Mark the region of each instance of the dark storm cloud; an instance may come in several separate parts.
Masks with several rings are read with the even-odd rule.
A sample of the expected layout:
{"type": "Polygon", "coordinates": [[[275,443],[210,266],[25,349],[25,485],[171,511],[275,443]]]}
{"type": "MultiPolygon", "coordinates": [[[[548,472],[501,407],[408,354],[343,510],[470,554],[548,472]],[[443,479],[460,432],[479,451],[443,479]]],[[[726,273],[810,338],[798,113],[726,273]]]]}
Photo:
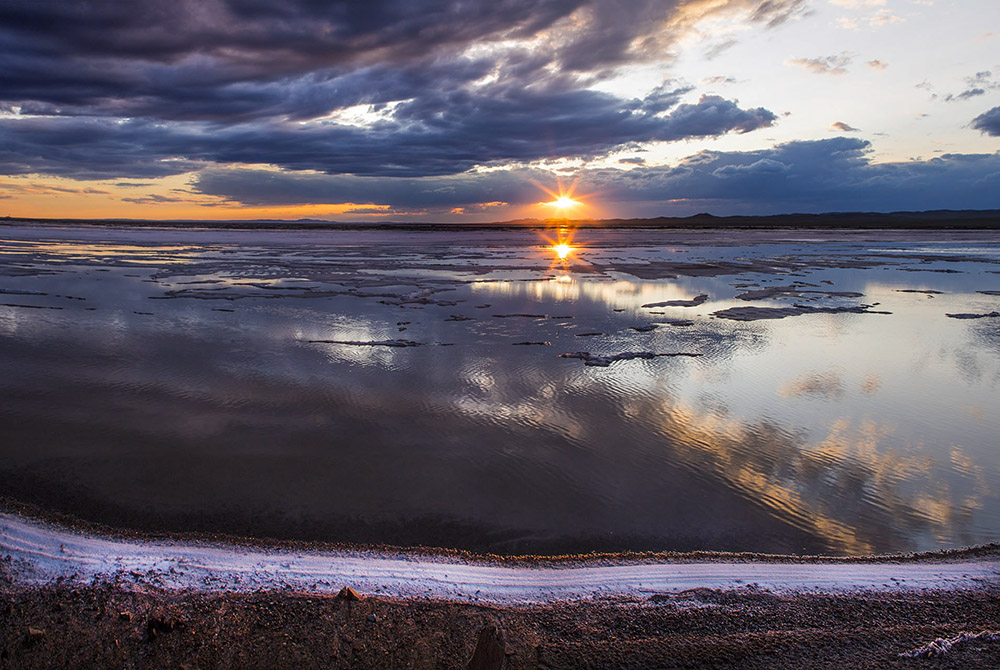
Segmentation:
{"type": "Polygon", "coordinates": [[[972,127],[986,134],[993,136],[1000,136],[1000,106],[991,109],[976,117],[972,122],[972,127]]]}
{"type": "Polygon", "coordinates": [[[442,177],[408,178],[378,178],[349,175],[323,175],[241,169],[209,169],[198,174],[193,186],[198,192],[253,206],[364,203],[387,205],[394,208],[420,208],[443,209],[489,202],[503,202],[511,204],[526,204],[549,199],[546,193],[532,182],[548,185],[553,181],[551,173],[541,170],[507,170],[442,177]]]}
{"type": "Polygon", "coordinates": [[[425,176],[461,173],[477,165],[565,157],[594,157],[634,142],[663,141],[746,132],[771,125],[776,116],[764,108],[742,109],[734,102],[715,96],[704,96],[696,103],[677,104],[686,89],[656,89],[644,99],[623,100],[606,93],[555,86],[538,90],[503,85],[480,90],[431,93],[396,107],[394,118],[366,127],[324,124],[259,123],[228,125],[192,123],[121,122],[103,119],[34,118],[0,121],[0,171],[9,174],[38,172],[76,178],[147,177],[188,172],[208,163],[269,163],[290,169],[389,176],[425,176]]]}
{"type": "Polygon", "coordinates": [[[526,36],[543,29],[587,3],[583,0],[421,0],[381,0],[320,2],[315,0],[176,0],[170,3],[153,0],[94,0],[90,2],[61,2],[49,0],[9,0],[0,7],[0,26],[24,47],[32,45],[39,55],[128,58],[167,63],[195,54],[213,57],[234,67],[260,71],[294,71],[348,62],[363,55],[377,53],[382,60],[403,60],[446,44],[462,44],[497,36],[526,36]]]}
{"type": "Polygon", "coordinates": [[[102,119],[63,119],[34,118],[0,121],[0,174],[23,174],[42,173],[81,179],[101,179],[122,177],[153,178],[189,172],[199,168],[202,164],[178,157],[176,143],[169,129],[144,121],[128,121],[120,122],[102,119]]]}
{"type": "Polygon", "coordinates": [[[992,208],[997,206],[996,192],[1000,192],[1000,154],[948,154],[930,160],[893,163],[872,163],[868,155],[870,146],[866,140],[838,137],[826,140],[789,142],[770,149],[752,152],[701,152],[674,167],[594,172],[581,182],[581,187],[603,192],[622,201],[660,201],[679,199],[700,203],[715,203],[710,209],[725,212],[767,213],[781,211],[840,211],[953,208],[958,209],[992,208]]]}
{"type": "MultiPolygon", "coordinates": [[[[860,139],[840,137],[826,140],[790,142],[767,150],[748,152],[700,152],[676,165],[580,171],[576,176],[578,194],[596,193],[601,202],[636,203],[630,215],[643,215],[642,202],[650,206],[649,214],[661,214],[669,208],[684,213],[687,202],[693,211],[711,210],[717,213],[769,213],[779,211],[840,211],[995,207],[1000,181],[1000,154],[947,155],[927,161],[875,164],[868,159],[869,143],[860,139]]],[[[485,202],[504,202],[516,205],[535,203],[548,197],[535,183],[551,188],[557,183],[556,174],[542,170],[515,170],[418,179],[335,176],[266,171],[218,169],[203,172],[194,184],[195,191],[251,205],[371,203],[399,208],[420,208],[433,212],[485,202]]]]}
{"type": "MultiPolygon", "coordinates": [[[[590,0],[386,0],[351,2],[217,0],[56,2],[32,0],[10,0],[0,5],[0,88],[3,100],[38,113],[244,120],[250,116],[293,115],[300,119],[356,103],[406,99],[427,89],[447,89],[473,82],[494,67],[530,85],[548,65],[562,72],[601,69],[657,53],[673,35],[660,29],[685,1],[637,0],[625,3],[590,0]],[[470,46],[489,47],[504,39],[532,39],[575,12],[572,25],[562,28],[527,55],[505,47],[476,62],[460,56],[470,46]]],[[[748,0],[730,0],[735,7],[748,0]]]]}
{"type": "Polygon", "coordinates": [[[618,66],[666,56],[678,36],[705,11],[740,10],[753,20],[771,25],[802,10],[802,0],[730,0],[712,8],[691,0],[457,0],[333,2],[314,0],[152,0],[71,2],[10,0],[0,4],[0,108],[14,118],[0,119],[0,172],[14,174],[44,173],[76,178],[148,178],[191,171],[207,164],[254,163],[337,174],[424,176],[461,173],[474,166],[567,157],[593,158],[627,145],[747,132],[772,125],[776,117],[764,108],[742,109],[732,101],[712,96],[681,104],[689,89],[667,84],[638,99],[621,98],[590,88],[618,66]],[[361,106],[385,113],[365,126],[337,123],[337,112],[361,106]]]}
{"type": "Polygon", "coordinates": [[[396,67],[380,64],[349,71],[317,71],[296,76],[245,81],[208,70],[198,61],[172,66],[149,65],[145,67],[93,64],[93,69],[74,67],[71,74],[54,74],[44,78],[29,72],[21,74],[10,69],[0,76],[7,109],[18,106],[23,114],[58,116],[98,116],[239,123],[259,119],[304,120],[323,116],[331,111],[361,104],[379,104],[418,97],[429,91],[456,90],[488,74],[494,65],[491,61],[458,58],[439,62],[424,57],[396,67]]]}

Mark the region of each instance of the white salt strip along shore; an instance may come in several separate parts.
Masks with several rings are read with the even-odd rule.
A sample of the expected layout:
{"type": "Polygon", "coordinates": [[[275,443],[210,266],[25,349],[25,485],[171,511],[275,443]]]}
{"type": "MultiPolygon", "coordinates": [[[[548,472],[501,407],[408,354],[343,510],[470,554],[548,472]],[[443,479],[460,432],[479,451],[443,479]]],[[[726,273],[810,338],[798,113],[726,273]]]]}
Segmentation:
{"type": "Polygon", "coordinates": [[[243,592],[263,590],[288,590],[313,593],[335,593],[347,585],[363,594],[397,598],[424,598],[504,604],[533,604],[584,599],[625,597],[642,598],[700,587],[725,590],[757,588],[779,593],[848,593],[862,591],[909,591],[1000,587],[1000,559],[945,561],[850,563],[676,562],[586,566],[507,566],[463,561],[455,558],[356,551],[323,551],[266,549],[164,540],[150,541],[119,539],[91,535],[10,514],[0,514],[0,557],[18,585],[44,585],[60,580],[83,584],[118,581],[167,589],[206,592],[243,592]]]}

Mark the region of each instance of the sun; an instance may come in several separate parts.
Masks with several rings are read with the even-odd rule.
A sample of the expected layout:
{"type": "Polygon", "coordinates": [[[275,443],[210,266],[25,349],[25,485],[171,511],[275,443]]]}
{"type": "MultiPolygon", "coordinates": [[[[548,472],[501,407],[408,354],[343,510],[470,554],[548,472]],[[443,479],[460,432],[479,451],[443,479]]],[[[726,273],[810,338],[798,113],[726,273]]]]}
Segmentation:
{"type": "Polygon", "coordinates": [[[552,246],[552,248],[556,253],[560,260],[566,259],[572,251],[571,245],[566,243],[560,243],[552,246]]]}
{"type": "Polygon", "coordinates": [[[578,184],[576,180],[570,184],[565,184],[558,179],[555,190],[541,183],[532,180],[533,184],[548,196],[548,200],[537,202],[535,206],[547,210],[547,218],[562,220],[568,220],[572,218],[578,218],[592,213],[593,205],[591,200],[596,193],[584,192],[579,192],[577,188],[578,184]]]}
{"type": "Polygon", "coordinates": [[[566,195],[561,195],[552,201],[544,204],[554,207],[554,208],[562,210],[581,205],[582,203],[579,202],[566,195]]]}

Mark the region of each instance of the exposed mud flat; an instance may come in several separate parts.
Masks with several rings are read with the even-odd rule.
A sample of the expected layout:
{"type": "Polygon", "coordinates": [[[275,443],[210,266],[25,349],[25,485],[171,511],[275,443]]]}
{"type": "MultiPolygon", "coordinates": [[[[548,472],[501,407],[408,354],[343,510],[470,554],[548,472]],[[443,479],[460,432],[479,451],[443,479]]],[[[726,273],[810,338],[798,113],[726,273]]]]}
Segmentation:
{"type": "Polygon", "coordinates": [[[944,315],[950,318],[966,320],[973,319],[996,318],[1000,318],[1000,312],[994,311],[993,312],[983,313],[951,313],[944,315]]]}
{"type": "Polygon", "coordinates": [[[474,657],[484,633],[496,632],[499,666],[505,670],[603,668],[911,668],[931,667],[965,669],[996,668],[1000,662],[1000,643],[987,639],[954,646],[943,655],[927,659],[904,657],[939,640],[991,634],[1000,618],[1000,597],[989,591],[778,596],[750,589],[728,592],[704,589],[667,596],[514,607],[420,600],[397,600],[363,593],[360,602],[297,592],[180,593],[103,584],[94,586],[61,585],[41,588],[0,586],[0,653],[5,668],[130,668],[157,670],[165,667],[310,669],[465,668],[474,657]]]}
{"type": "Polygon", "coordinates": [[[750,321],[772,319],[779,319],[810,314],[890,314],[892,312],[873,310],[867,305],[843,307],[817,307],[806,305],[795,305],[788,307],[735,307],[711,313],[715,317],[739,321],[750,321]]]}
{"type": "Polygon", "coordinates": [[[691,299],[687,300],[679,299],[643,304],[642,308],[670,307],[695,307],[700,305],[707,301],[710,297],[706,294],[701,294],[691,299]]]}
{"type": "Polygon", "coordinates": [[[806,288],[807,285],[794,284],[783,286],[777,286],[743,292],[735,296],[736,299],[747,301],[772,299],[779,297],[786,297],[801,298],[809,294],[831,297],[859,298],[864,297],[863,293],[848,291],[831,291],[806,288]]]}

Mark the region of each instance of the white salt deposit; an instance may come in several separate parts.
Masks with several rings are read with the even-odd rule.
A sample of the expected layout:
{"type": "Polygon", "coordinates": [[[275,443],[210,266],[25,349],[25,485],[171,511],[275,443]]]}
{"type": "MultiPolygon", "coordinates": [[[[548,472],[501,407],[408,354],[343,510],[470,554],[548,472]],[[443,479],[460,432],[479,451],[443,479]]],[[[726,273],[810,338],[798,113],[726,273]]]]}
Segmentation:
{"type": "Polygon", "coordinates": [[[150,541],[118,539],[91,535],[10,514],[0,514],[0,554],[16,584],[41,585],[60,580],[78,583],[109,581],[150,585],[166,589],[216,592],[288,589],[316,593],[336,593],[346,584],[365,594],[401,598],[427,598],[511,604],[523,604],[617,597],[641,598],[696,588],[727,589],[756,588],[784,594],[816,592],[845,593],[861,591],[915,591],[939,589],[969,589],[1000,586],[1000,559],[978,559],[957,561],[788,563],[784,562],[677,562],[550,566],[507,566],[442,557],[357,551],[318,551],[252,548],[229,545],[162,540],[150,541]]]}

